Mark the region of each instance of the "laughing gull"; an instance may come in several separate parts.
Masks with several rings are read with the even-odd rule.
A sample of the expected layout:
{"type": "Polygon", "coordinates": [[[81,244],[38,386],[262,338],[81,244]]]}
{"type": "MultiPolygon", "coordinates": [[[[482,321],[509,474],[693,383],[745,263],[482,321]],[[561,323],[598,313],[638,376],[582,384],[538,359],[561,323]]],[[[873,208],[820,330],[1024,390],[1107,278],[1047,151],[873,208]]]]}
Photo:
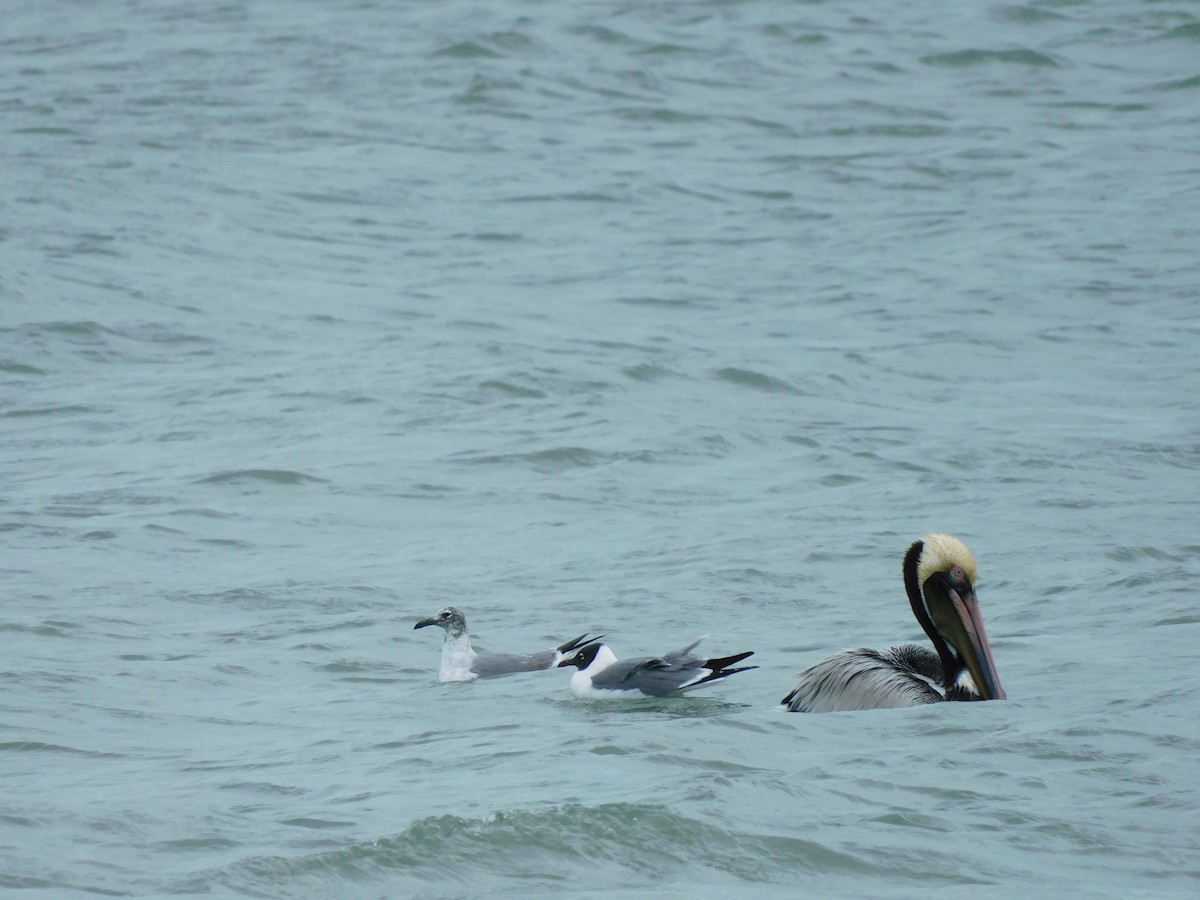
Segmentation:
{"type": "Polygon", "coordinates": [[[439,678],[440,682],[472,681],[478,678],[553,668],[568,654],[593,644],[604,635],[589,639],[586,633],[555,648],[527,655],[511,654],[479,654],[472,648],[464,613],[456,607],[446,607],[433,616],[420,621],[414,626],[414,630],[433,625],[441,626],[445,631],[439,678]]]}
{"type": "Polygon", "coordinates": [[[647,657],[619,660],[606,645],[594,643],[581,648],[572,656],[558,663],[559,667],[575,666],[579,670],[571,677],[571,689],[575,696],[584,699],[676,696],[741,671],[758,668],[754,666],[727,668],[752,655],[753,650],[711,660],[695,656],[691,653],[707,636],[707,634],[686,647],[659,657],[647,657]]]}

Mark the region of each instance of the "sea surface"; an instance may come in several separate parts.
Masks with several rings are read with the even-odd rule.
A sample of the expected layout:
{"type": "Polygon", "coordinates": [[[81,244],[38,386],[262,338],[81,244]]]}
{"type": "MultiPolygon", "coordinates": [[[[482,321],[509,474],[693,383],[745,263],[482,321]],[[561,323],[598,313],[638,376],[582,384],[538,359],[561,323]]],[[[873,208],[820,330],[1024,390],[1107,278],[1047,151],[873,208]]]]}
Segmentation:
{"type": "Polygon", "coordinates": [[[12,897],[521,898],[696,897],[1195,898],[1200,887],[1200,5],[1184,0],[1051,0],[1021,4],[660,0],[73,2],[5,3],[0,41],[0,892],[12,897]],[[777,709],[799,670],[838,649],[924,639],[904,596],[899,563],[910,542],[931,530],[955,533],[976,553],[979,595],[1008,701],[808,717],[777,709]],[[758,666],[686,699],[616,704],[574,700],[566,669],[465,684],[438,684],[440,632],[412,626],[449,603],[465,609],[478,646],[525,653],[600,631],[620,657],[663,653],[705,634],[713,655],[753,649],[758,666]]]}

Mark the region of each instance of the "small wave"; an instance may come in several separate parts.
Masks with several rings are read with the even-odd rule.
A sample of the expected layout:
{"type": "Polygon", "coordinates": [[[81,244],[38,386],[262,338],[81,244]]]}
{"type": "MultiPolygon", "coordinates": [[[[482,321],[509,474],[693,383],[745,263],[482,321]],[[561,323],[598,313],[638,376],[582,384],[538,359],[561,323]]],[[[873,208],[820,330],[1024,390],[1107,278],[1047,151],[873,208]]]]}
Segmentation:
{"type": "Polygon", "coordinates": [[[8,742],[0,742],[0,752],[12,751],[17,752],[40,752],[73,754],[96,758],[122,758],[124,754],[89,750],[37,741],[12,741],[8,742]]]}
{"type": "Polygon", "coordinates": [[[0,633],[7,632],[25,633],[41,636],[64,637],[70,637],[67,633],[60,628],[50,625],[27,625],[7,623],[0,623],[0,633]]]}
{"type": "Polygon", "coordinates": [[[490,379],[481,382],[479,386],[482,390],[495,392],[516,398],[537,399],[546,397],[545,392],[534,388],[530,388],[497,379],[490,379]]]}
{"type": "Polygon", "coordinates": [[[3,413],[3,418],[18,418],[61,415],[69,415],[93,413],[100,412],[98,408],[85,405],[65,405],[61,406],[55,406],[13,410],[3,413]]]}
{"type": "Polygon", "coordinates": [[[610,803],[592,807],[574,804],[538,811],[499,813],[489,819],[470,819],[448,814],[418,821],[400,835],[301,857],[259,857],[243,860],[212,876],[232,888],[250,891],[281,883],[333,884],[342,880],[386,882],[393,894],[451,884],[458,890],[483,891],[502,881],[561,886],[595,881],[598,872],[648,885],[683,879],[692,884],[711,877],[757,883],[780,883],[806,871],[856,876],[867,873],[883,876],[894,862],[855,856],[804,838],[737,831],[715,821],[686,816],[663,806],[629,803],[610,803]]]}
{"type": "Polygon", "coordinates": [[[922,58],[921,62],[932,66],[956,68],[963,68],[996,63],[1022,65],[1032,67],[1058,67],[1058,63],[1051,57],[1025,48],[1003,50],[989,50],[969,49],[951,53],[930,55],[922,58]]]}
{"type": "Polygon", "coordinates": [[[8,360],[0,361],[0,372],[19,375],[44,375],[48,373],[45,370],[29,365],[8,360]]]}
{"type": "Polygon", "coordinates": [[[472,464],[487,465],[518,463],[527,464],[537,471],[546,472],[556,472],[578,468],[589,468],[626,459],[644,459],[643,454],[626,454],[604,453],[579,446],[566,446],[525,453],[491,455],[471,458],[466,460],[472,464]]]}
{"type": "Polygon", "coordinates": [[[1200,42],[1200,23],[1192,22],[1187,24],[1178,26],[1172,29],[1161,37],[1171,40],[1186,40],[1200,42]]]}
{"type": "Polygon", "coordinates": [[[292,485],[310,483],[329,483],[325,479],[290,470],[258,469],[246,469],[220,472],[198,480],[194,484],[225,484],[238,485],[256,482],[285,485],[292,485]]]}
{"type": "Polygon", "coordinates": [[[625,368],[621,371],[632,380],[643,382],[657,382],[672,379],[685,379],[687,376],[661,365],[650,363],[645,363],[625,368]]]}
{"type": "Polygon", "coordinates": [[[773,393],[800,393],[797,388],[783,380],[750,370],[732,367],[726,367],[716,371],[716,377],[720,380],[741,386],[750,387],[761,391],[773,393]]]}
{"type": "Polygon", "coordinates": [[[434,52],[433,57],[447,57],[467,60],[500,58],[501,54],[481,44],[474,41],[467,40],[446,46],[434,52]]]}
{"type": "Polygon", "coordinates": [[[1200,87],[1200,75],[1182,79],[1163,82],[1153,85],[1154,89],[1162,91],[1169,91],[1192,90],[1200,87]]]}

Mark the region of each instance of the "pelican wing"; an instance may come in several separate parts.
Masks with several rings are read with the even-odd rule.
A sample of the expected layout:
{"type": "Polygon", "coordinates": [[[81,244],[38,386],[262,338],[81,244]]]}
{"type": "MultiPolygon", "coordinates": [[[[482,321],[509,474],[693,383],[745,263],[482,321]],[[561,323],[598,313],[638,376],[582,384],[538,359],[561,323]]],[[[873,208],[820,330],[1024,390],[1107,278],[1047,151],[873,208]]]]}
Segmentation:
{"type": "Polygon", "coordinates": [[[799,675],[799,683],[781,702],[790,712],[824,712],[907,707],[944,700],[941,686],[941,665],[939,657],[927,648],[914,644],[905,644],[879,651],[863,648],[838,653],[814,665],[799,675]]]}

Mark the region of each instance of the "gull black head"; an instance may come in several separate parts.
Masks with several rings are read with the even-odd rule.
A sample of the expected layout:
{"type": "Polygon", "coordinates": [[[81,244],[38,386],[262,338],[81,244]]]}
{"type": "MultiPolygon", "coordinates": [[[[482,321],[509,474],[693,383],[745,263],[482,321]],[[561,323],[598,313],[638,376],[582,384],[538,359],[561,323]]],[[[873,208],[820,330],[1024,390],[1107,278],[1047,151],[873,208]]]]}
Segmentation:
{"type": "Polygon", "coordinates": [[[1000,683],[975,593],[976,565],[972,553],[959,539],[946,534],[930,534],[910,547],[904,562],[904,579],[914,614],[932,641],[942,660],[946,699],[1007,699],[1000,683]]]}
{"type": "Polygon", "coordinates": [[[433,616],[427,618],[420,621],[414,626],[414,630],[436,624],[446,630],[448,637],[457,637],[465,633],[467,629],[465,616],[462,611],[455,607],[446,607],[433,616]]]}
{"type": "Polygon", "coordinates": [[[564,659],[558,663],[558,667],[564,667],[575,666],[581,671],[589,667],[595,659],[600,650],[604,645],[597,643],[587,645],[581,649],[572,656],[564,659]]]}

